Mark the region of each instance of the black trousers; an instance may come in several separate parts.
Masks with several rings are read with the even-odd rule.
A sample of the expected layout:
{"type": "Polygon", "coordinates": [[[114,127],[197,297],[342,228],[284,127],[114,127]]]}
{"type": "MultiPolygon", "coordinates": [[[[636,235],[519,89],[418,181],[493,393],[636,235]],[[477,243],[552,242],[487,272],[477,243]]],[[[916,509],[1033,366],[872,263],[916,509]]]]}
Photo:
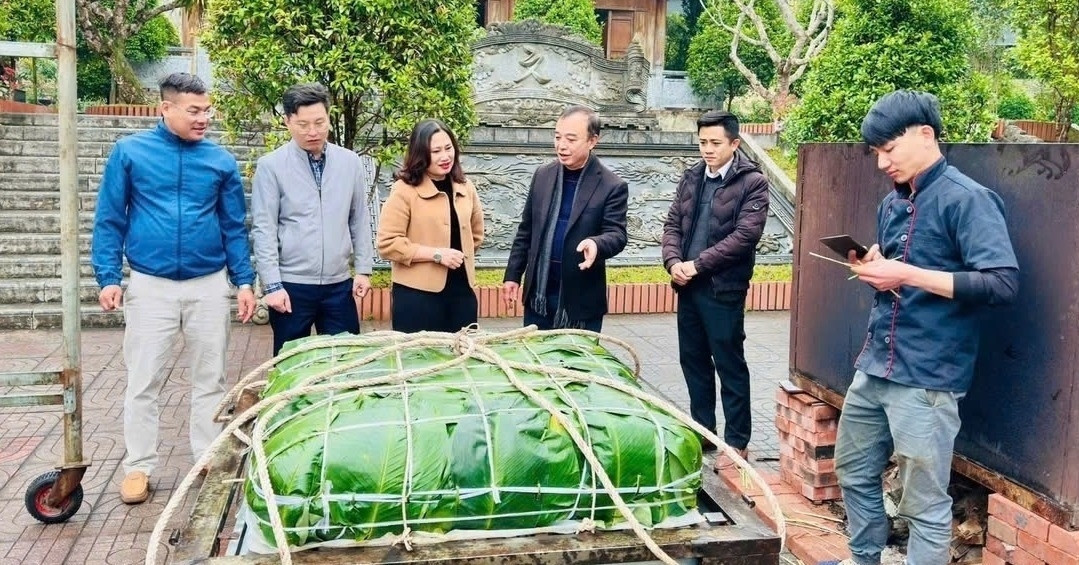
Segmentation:
{"type": "Polygon", "coordinates": [[[271,309],[269,313],[269,322],[273,331],[273,355],[277,355],[285,342],[311,335],[312,325],[320,335],[331,335],[344,332],[358,334],[360,330],[359,319],[355,301],[352,294],[352,278],[338,283],[323,285],[302,284],[285,282],[282,283],[289,296],[292,313],[280,313],[271,309]]]}
{"type": "Polygon", "coordinates": [[[745,291],[722,293],[718,296],[706,285],[683,289],[678,296],[677,320],[680,362],[689,393],[691,415],[696,422],[711,430],[716,430],[716,376],[718,372],[725,425],[723,436],[725,443],[736,449],[745,449],[750,441],[752,422],[750,399],[750,377],[744,353],[745,291]]]}
{"type": "MultiPolygon", "coordinates": [[[[549,330],[554,329],[554,319],[557,311],[559,296],[557,292],[547,294],[547,315],[538,314],[531,308],[531,300],[526,299],[523,323],[524,326],[535,325],[541,330],[549,330]]],[[[599,333],[602,327],[603,317],[602,316],[582,321],[580,329],[591,331],[599,333]]]]}
{"type": "Polygon", "coordinates": [[[469,285],[466,278],[450,276],[445,288],[439,292],[429,292],[394,283],[391,288],[392,298],[392,329],[407,333],[423,331],[456,332],[469,325],[477,322],[478,310],[478,302],[475,292],[469,285]]]}

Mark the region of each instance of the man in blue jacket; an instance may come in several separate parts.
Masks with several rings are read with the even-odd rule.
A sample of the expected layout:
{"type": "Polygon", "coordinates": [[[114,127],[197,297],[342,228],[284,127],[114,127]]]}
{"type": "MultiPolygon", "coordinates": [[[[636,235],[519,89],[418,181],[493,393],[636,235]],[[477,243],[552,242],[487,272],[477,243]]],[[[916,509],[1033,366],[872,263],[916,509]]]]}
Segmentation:
{"type": "Polygon", "coordinates": [[[239,319],[247,323],[255,311],[255,299],[251,286],[255,278],[245,226],[245,197],[236,160],[229,152],[205,138],[213,112],[205,85],[197,76],[175,72],[160,83],[162,121],[153,129],[118,140],[108,160],[99,190],[92,243],[92,263],[100,290],[99,302],[105,312],[124,306],[126,327],[123,353],[128,372],[124,411],[126,457],[121,496],[124,503],[139,504],[148,498],[148,479],[158,463],[158,395],[168,375],[166,364],[179,332],[190,356],[191,406],[189,434],[193,455],[197,460],[221,429],[213,420],[213,412],[224,393],[225,365],[230,319],[230,281],[239,287],[237,302],[239,319]],[[126,294],[122,289],[122,260],[126,256],[131,272],[126,294]]]}

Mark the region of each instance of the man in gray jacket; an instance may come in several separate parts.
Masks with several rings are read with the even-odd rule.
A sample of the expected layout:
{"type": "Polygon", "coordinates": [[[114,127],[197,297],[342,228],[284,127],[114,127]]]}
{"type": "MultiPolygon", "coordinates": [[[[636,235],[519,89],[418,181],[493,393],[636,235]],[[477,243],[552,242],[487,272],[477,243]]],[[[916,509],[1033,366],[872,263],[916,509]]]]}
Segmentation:
{"type": "Polygon", "coordinates": [[[366,196],[369,183],[359,156],[351,151],[327,141],[330,127],[328,91],[323,85],[313,83],[293,86],[285,92],[282,103],[291,141],[259,159],[253,182],[252,208],[254,249],[257,270],[262,282],[274,337],[273,354],[277,355],[285,342],[310,335],[313,324],[319,334],[359,333],[359,319],[356,304],[369,290],[373,250],[366,196]],[[349,260],[352,256],[355,276],[350,276],[349,260]]]}

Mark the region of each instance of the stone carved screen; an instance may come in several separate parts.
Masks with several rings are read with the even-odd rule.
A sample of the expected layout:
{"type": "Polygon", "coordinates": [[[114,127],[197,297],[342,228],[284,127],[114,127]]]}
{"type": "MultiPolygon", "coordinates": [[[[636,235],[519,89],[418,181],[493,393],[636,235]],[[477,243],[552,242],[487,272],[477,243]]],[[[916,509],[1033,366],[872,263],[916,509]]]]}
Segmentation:
{"type": "MultiPolygon", "coordinates": [[[[657,265],[661,263],[660,242],[666,217],[678,182],[685,168],[697,162],[696,146],[669,147],[662,151],[647,147],[620,146],[598,148],[597,153],[604,164],[628,183],[630,191],[627,218],[628,244],[623,252],[612,260],[610,264],[657,265]]],[[[476,257],[478,266],[504,267],[514,239],[534,170],[554,157],[546,146],[527,147],[518,152],[485,144],[473,144],[465,149],[462,164],[467,176],[476,186],[484,210],[485,226],[485,239],[476,257]]],[[[788,205],[778,191],[773,189],[770,194],[772,203],[764,235],[757,248],[759,263],[790,262],[793,227],[788,205]]],[[[378,185],[378,200],[385,201],[392,181],[392,172],[399,164],[382,168],[378,185]]]]}
{"type": "Polygon", "coordinates": [[[599,110],[609,128],[653,129],[656,123],[655,117],[645,109],[649,76],[649,64],[639,44],[631,43],[624,59],[606,59],[603,50],[561,28],[530,21],[492,24],[484,37],[473,43],[473,81],[476,109],[483,124],[510,126],[553,126],[556,117],[568,105],[578,104],[599,110]]]}

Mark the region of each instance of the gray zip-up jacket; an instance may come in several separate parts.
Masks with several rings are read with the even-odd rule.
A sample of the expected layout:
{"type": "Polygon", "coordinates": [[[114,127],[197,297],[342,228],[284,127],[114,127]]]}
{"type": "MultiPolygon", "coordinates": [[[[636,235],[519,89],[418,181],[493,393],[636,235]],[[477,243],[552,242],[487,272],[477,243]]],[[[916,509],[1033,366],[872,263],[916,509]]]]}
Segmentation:
{"type": "Polygon", "coordinates": [[[316,183],[306,152],[292,140],[283,146],[263,156],[258,160],[252,188],[253,243],[257,271],[263,285],[284,282],[304,284],[334,284],[350,278],[349,259],[353,257],[356,274],[371,274],[373,255],[369,210],[366,201],[370,183],[358,154],[327,142],[321,189],[316,183]]]}

